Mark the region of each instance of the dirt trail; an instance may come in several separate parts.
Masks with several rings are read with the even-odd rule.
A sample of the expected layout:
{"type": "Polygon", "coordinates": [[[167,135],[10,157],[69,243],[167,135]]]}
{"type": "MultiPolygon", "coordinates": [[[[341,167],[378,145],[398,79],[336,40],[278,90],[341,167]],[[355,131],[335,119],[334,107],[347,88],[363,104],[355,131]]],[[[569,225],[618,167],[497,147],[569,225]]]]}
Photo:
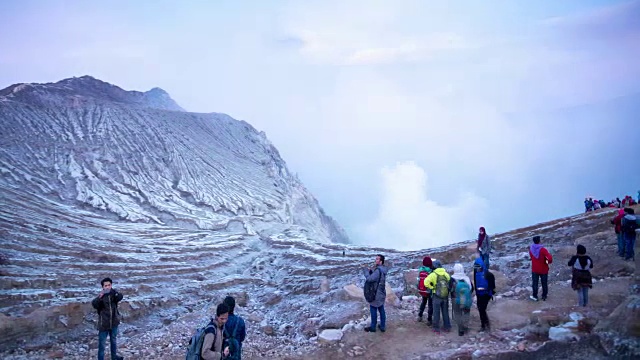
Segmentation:
{"type": "Polygon", "coordinates": [[[514,329],[521,329],[529,324],[532,313],[537,310],[549,311],[562,317],[572,312],[579,312],[593,319],[600,319],[607,316],[626,295],[631,278],[613,278],[595,284],[590,293],[589,307],[583,308],[577,306],[577,295],[566,282],[552,282],[549,286],[549,296],[547,301],[534,302],[528,299],[529,292],[522,292],[518,298],[501,298],[491,302],[487,311],[493,328],[490,333],[479,332],[480,322],[477,307],[472,308],[470,320],[470,331],[464,336],[458,336],[455,325],[450,333],[435,334],[424,322],[420,323],[415,320],[419,303],[404,304],[402,308],[387,307],[387,329],[385,333],[377,332],[373,334],[358,330],[347,331],[340,344],[321,347],[312,353],[299,356],[290,356],[286,358],[290,360],[315,359],[347,359],[355,357],[362,357],[368,359],[408,359],[417,358],[430,352],[456,349],[470,347],[470,353],[477,342],[496,342],[496,349],[505,350],[514,347],[501,335],[514,329]]]}

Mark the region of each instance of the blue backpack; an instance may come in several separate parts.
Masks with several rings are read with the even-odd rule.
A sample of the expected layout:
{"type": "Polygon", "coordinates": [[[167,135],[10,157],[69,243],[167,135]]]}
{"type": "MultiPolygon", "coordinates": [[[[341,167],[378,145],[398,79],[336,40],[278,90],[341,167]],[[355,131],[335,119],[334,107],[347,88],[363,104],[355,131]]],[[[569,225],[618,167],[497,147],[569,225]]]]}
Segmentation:
{"type": "Polygon", "coordinates": [[[472,304],[471,287],[466,281],[462,280],[458,280],[456,283],[455,293],[456,295],[455,300],[456,304],[465,308],[471,308],[472,304]]]}
{"type": "Polygon", "coordinates": [[[487,295],[492,296],[487,279],[485,277],[485,271],[476,271],[475,280],[476,290],[476,294],[479,295],[487,295]]]}
{"type": "Polygon", "coordinates": [[[206,326],[198,328],[195,333],[191,338],[187,348],[186,360],[202,360],[201,353],[202,355],[202,348],[204,341],[205,336],[205,332],[209,329],[213,329],[214,336],[216,336],[216,329],[212,322],[209,322],[206,326]]]}

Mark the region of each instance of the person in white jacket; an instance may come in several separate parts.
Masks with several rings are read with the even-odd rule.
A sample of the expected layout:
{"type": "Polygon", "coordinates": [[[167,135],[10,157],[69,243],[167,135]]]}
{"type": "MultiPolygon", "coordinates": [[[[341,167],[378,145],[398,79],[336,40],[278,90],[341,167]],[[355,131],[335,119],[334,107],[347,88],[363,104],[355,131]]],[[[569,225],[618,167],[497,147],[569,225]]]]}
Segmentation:
{"type": "Polygon", "coordinates": [[[468,325],[472,303],[472,299],[473,285],[468,276],[464,272],[464,268],[462,264],[456,263],[453,270],[453,274],[451,275],[452,281],[455,285],[452,292],[452,308],[454,321],[456,322],[458,329],[458,335],[462,337],[468,329],[468,325]]]}

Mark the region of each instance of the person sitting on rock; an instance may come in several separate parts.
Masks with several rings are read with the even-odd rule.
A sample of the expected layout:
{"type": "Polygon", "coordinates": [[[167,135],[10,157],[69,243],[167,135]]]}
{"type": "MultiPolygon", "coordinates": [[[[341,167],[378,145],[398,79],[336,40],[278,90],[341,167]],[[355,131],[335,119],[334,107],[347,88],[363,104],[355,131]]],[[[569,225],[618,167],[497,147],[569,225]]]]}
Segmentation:
{"type": "Polygon", "coordinates": [[[533,242],[530,246],[529,252],[532,266],[532,296],[529,298],[534,301],[538,301],[538,284],[540,279],[542,286],[542,300],[546,301],[548,293],[548,280],[549,264],[551,264],[553,260],[552,256],[544,246],[540,244],[540,236],[537,235],[533,237],[533,242]]]}
{"type": "Polygon", "coordinates": [[[215,360],[226,359],[229,355],[229,348],[225,346],[223,351],[224,341],[224,327],[227,320],[228,319],[229,309],[227,305],[222,303],[217,306],[215,318],[211,318],[210,324],[214,325],[212,327],[207,326],[202,346],[201,354],[202,360],[215,360]]]}
{"type": "Polygon", "coordinates": [[[480,227],[477,242],[477,250],[480,254],[486,267],[489,268],[490,265],[489,260],[489,255],[491,252],[491,247],[490,238],[486,232],[485,227],[480,227]]]}
{"type": "Polygon", "coordinates": [[[427,316],[427,325],[432,326],[433,305],[433,301],[430,293],[424,282],[427,277],[432,273],[433,269],[433,265],[432,260],[429,256],[425,256],[422,262],[423,266],[419,270],[418,285],[419,293],[422,297],[422,301],[419,308],[418,322],[422,322],[424,310],[428,305],[427,316]]]}
{"type": "Polygon", "coordinates": [[[481,331],[486,331],[490,330],[490,323],[487,312],[488,303],[493,297],[496,291],[495,284],[495,277],[488,269],[479,256],[474,262],[473,275],[473,286],[475,290],[477,302],[477,306],[481,321],[481,331]]]}
{"type": "Polygon", "coordinates": [[[386,281],[387,269],[384,265],[385,257],[380,254],[376,256],[374,268],[368,269],[365,264],[362,269],[365,279],[365,286],[375,284],[376,288],[375,298],[369,302],[371,319],[371,326],[364,329],[367,332],[376,332],[377,316],[379,311],[380,317],[380,323],[379,328],[381,332],[386,332],[386,315],[384,306],[386,299],[386,281]]]}
{"type": "Polygon", "coordinates": [[[568,263],[568,266],[572,267],[572,280],[571,285],[574,290],[578,292],[578,306],[586,307],[588,302],[588,291],[592,286],[592,278],[590,270],[593,268],[593,262],[591,258],[586,255],[586,247],[582,245],[577,245],[577,254],[571,257],[568,263]]]}
{"type": "Polygon", "coordinates": [[[225,343],[229,348],[229,355],[228,359],[233,360],[241,360],[242,348],[243,341],[245,340],[246,334],[246,328],[244,318],[234,314],[234,311],[236,303],[235,298],[231,296],[227,296],[223,302],[229,308],[228,318],[224,326],[224,335],[225,343]]]}
{"type": "Polygon", "coordinates": [[[451,328],[449,313],[449,307],[450,281],[451,277],[441,265],[440,261],[437,260],[433,262],[434,268],[433,272],[425,279],[425,285],[430,291],[433,303],[434,312],[433,315],[433,331],[438,334],[440,334],[440,318],[442,315],[443,321],[443,329],[445,332],[449,332],[451,328]]]}
{"type": "Polygon", "coordinates": [[[120,322],[120,318],[118,310],[118,304],[123,298],[123,294],[112,288],[112,278],[106,277],[101,282],[102,289],[97,297],[93,299],[92,304],[93,308],[97,310],[98,314],[98,319],[97,328],[99,332],[98,360],[104,360],[105,346],[107,336],[109,336],[110,342],[110,351],[112,360],[122,360],[123,357],[117,355],[117,342],[118,326],[120,322]]]}
{"type": "Polygon", "coordinates": [[[454,316],[453,318],[457,325],[459,336],[463,336],[468,329],[468,324],[472,302],[472,294],[474,289],[472,283],[467,275],[465,274],[463,265],[457,262],[454,266],[453,273],[451,277],[454,281],[455,286],[452,286],[452,307],[454,316]]]}

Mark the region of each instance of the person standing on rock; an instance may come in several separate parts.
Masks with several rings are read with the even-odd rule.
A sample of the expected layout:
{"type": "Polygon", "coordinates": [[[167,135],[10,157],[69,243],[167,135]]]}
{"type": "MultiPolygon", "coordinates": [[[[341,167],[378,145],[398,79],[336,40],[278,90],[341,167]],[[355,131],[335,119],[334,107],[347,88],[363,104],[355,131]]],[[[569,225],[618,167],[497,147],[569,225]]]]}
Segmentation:
{"type": "Polygon", "coordinates": [[[107,336],[109,336],[110,342],[110,346],[111,360],[122,360],[123,357],[117,355],[117,340],[118,326],[120,322],[118,307],[118,303],[123,299],[123,295],[112,287],[112,279],[107,277],[101,281],[102,290],[97,297],[93,299],[92,304],[93,308],[97,310],[98,314],[98,319],[97,328],[99,332],[98,360],[104,360],[105,346],[107,336]]]}
{"type": "Polygon", "coordinates": [[[578,306],[586,307],[588,303],[588,291],[592,286],[592,278],[590,270],[593,268],[593,262],[591,258],[586,255],[586,247],[582,245],[577,245],[577,254],[572,257],[568,263],[568,266],[572,267],[572,277],[571,286],[578,294],[578,306]]]}
{"type": "Polygon", "coordinates": [[[423,266],[419,268],[418,287],[418,291],[422,298],[422,301],[419,310],[418,318],[418,322],[422,322],[425,308],[428,304],[427,315],[427,325],[432,326],[433,305],[433,301],[429,290],[426,286],[425,282],[426,278],[430,275],[433,270],[433,265],[432,260],[429,256],[425,256],[422,262],[423,266]]]}
{"type": "Polygon", "coordinates": [[[481,321],[481,331],[485,331],[490,330],[490,323],[487,312],[488,303],[493,297],[496,291],[495,286],[495,276],[488,270],[480,257],[474,261],[473,284],[476,293],[477,305],[481,321]]]}
{"type": "Polygon", "coordinates": [[[451,276],[455,281],[455,287],[452,293],[452,306],[454,317],[454,321],[456,322],[458,329],[458,335],[462,337],[468,329],[468,324],[472,302],[473,286],[468,276],[464,272],[463,264],[457,263],[454,266],[453,274],[451,276]]]}
{"type": "Polygon", "coordinates": [[[541,282],[542,288],[542,300],[546,301],[548,293],[548,280],[549,264],[551,264],[553,260],[552,256],[544,246],[540,244],[540,236],[537,235],[533,237],[533,242],[530,246],[529,252],[532,266],[532,294],[529,298],[534,301],[538,301],[538,283],[541,282]]]}
{"type": "Polygon", "coordinates": [[[246,328],[244,318],[234,314],[234,311],[236,303],[235,298],[231,296],[227,296],[223,302],[229,308],[228,319],[224,326],[224,336],[226,344],[228,345],[230,354],[228,358],[232,360],[241,360],[242,346],[246,336],[246,328]]]}
{"type": "Polygon", "coordinates": [[[384,265],[385,259],[383,255],[377,254],[375,261],[375,266],[371,269],[364,266],[362,270],[365,278],[365,284],[370,283],[377,284],[377,289],[374,301],[369,302],[371,319],[371,326],[364,329],[367,332],[376,332],[377,320],[378,311],[380,315],[380,324],[378,327],[382,333],[386,331],[386,315],[384,306],[386,299],[386,287],[385,283],[386,281],[387,269],[384,265]]]}
{"type": "Polygon", "coordinates": [[[477,251],[479,252],[486,267],[488,269],[490,264],[489,260],[489,256],[491,252],[491,247],[490,238],[486,232],[485,227],[480,227],[477,242],[477,251]]]}
{"type": "Polygon", "coordinates": [[[434,312],[433,315],[433,330],[436,334],[440,334],[440,315],[443,319],[443,330],[446,332],[450,332],[451,326],[449,315],[449,300],[451,281],[451,277],[441,265],[440,261],[437,260],[433,262],[434,268],[433,272],[425,279],[425,285],[430,291],[433,303],[434,312]]]}
{"type": "Polygon", "coordinates": [[[216,311],[216,317],[211,319],[210,324],[211,326],[208,325],[206,329],[201,351],[201,356],[203,360],[214,360],[227,359],[229,355],[229,348],[225,346],[223,352],[224,341],[223,343],[225,322],[228,321],[229,309],[226,304],[222,303],[217,306],[216,311]]]}
{"type": "Polygon", "coordinates": [[[617,238],[618,252],[618,256],[623,257],[625,256],[625,239],[621,229],[622,225],[622,219],[625,215],[624,209],[619,209],[617,215],[610,221],[614,226],[614,231],[616,234],[617,238]]]}

